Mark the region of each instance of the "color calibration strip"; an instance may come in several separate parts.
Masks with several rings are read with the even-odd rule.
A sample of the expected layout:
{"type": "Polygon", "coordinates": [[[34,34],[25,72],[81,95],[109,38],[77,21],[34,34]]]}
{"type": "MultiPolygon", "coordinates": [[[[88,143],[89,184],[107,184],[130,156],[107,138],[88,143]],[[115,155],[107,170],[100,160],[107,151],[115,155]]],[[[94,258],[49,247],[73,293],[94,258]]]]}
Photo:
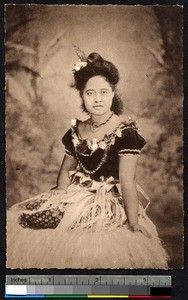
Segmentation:
{"type": "Polygon", "coordinates": [[[103,298],[140,299],[171,299],[171,276],[131,275],[115,276],[107,275],[97,276],[77,275],[35,275],[6,275],[6,284],[5,288],[6,292],[5,298],[46,298],[73,299],[77,298],[81,299],[94,298],[103,298]]]}
{"type": "Polygon", "coordinates": [[[67,298],[74,299],[90,299],[94,298],[103,299],[107,299],[112,298],[112,299],[116,298],[123,299],[171,299],[171,296],[157,296],[139,295],[30,295],[20,296],[6,295],[5,298],[15,298],[19,299],[24,298],[49,298],[47,299],[52,298],[62,299],[64,298],[69,299],[67,298]]]}

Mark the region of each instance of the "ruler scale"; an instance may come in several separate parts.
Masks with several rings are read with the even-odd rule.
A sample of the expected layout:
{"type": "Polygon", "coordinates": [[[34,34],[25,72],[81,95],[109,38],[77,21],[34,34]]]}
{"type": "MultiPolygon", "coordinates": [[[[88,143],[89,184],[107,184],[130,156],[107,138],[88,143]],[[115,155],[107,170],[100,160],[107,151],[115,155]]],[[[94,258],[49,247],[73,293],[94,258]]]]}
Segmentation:
{"type": "Polygon", "coordinates": [[[6,284],[5,289],[6,291],[5,298],[57,298],[99,298],[118,298],[163,299],[171,299],[171,290],[172,286],[171,281],[171,276],[159,276],[145,275],[125,275],[121,276],[117,275],[62,275],[6,275],[6,284]]]}

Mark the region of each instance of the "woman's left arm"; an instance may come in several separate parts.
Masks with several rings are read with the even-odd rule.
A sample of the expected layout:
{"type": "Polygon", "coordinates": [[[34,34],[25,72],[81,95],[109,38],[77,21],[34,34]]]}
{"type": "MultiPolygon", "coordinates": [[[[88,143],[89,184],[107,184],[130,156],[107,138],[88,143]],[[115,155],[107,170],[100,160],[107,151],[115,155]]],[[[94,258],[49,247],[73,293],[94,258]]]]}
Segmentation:
{"type": "Polygon", "coordinates": [[[139,231],[141,232],[148,237],[150,237],[150,236],[146,229],[138,224],[138,210],[139,208],[138,199],[135,180],[136,170],[138,160],[138,156],[136,155],[127,155],[123,156],[119,156],[119,176],[121,187],[122,195],[124,202],[126,212],[128,221],[129,229],[132,231],[139,231]]]}

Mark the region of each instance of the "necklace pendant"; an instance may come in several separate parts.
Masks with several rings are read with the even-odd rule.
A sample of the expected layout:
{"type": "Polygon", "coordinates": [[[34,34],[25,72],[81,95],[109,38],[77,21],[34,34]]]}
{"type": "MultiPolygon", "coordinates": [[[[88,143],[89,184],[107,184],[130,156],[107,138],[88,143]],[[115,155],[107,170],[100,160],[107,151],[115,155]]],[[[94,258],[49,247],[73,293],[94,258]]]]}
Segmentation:
{"type": "Polygon", "coordinates": [[[90,127],[93,132],[94,132],[100,129],[97,125],[91,124],[90,123],[90,127]]]}

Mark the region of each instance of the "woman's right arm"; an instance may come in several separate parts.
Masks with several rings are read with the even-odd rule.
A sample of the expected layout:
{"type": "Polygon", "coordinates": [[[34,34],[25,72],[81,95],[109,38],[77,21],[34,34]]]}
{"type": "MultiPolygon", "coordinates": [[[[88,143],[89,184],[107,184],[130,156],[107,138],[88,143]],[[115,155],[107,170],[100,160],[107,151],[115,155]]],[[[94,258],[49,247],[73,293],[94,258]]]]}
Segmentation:
{"type": "Polygon", "coordinates": [[[65,155],[62,163],[58,174],[57,179],[56,189],[61,190],[65,190],[65,192],[70,184],[69,171],[74,170],[76,169],[77,165],[77,161],[74,157],[70,157],[66,155],[65,155]]]}

